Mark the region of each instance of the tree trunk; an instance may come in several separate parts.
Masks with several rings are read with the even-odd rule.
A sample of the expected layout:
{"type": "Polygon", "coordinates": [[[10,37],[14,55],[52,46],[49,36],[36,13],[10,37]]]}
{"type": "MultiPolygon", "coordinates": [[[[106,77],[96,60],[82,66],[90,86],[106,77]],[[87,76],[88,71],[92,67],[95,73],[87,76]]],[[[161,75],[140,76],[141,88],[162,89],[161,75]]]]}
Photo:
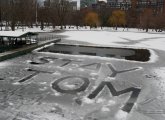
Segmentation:
{"type": "Polygon", "coordinates": [[[15,21],[12,21],[11,23],[11,27],[12,31],[15,31],[15,21]]]}
{"type": "Polygon", "coordinates": [[[148,32],[148,26],[146,29],[146,32],[148,32]]]}
{"type": "Polygon", "coordinates": [[[117,30],[117,24],[115,27],[115,30],[117,30]]]}
{"type": "Polygon", "coordinates": [[[41,21],[41,30],[45,29],[44,28],[44,23],[45,22],[41,21]]]}

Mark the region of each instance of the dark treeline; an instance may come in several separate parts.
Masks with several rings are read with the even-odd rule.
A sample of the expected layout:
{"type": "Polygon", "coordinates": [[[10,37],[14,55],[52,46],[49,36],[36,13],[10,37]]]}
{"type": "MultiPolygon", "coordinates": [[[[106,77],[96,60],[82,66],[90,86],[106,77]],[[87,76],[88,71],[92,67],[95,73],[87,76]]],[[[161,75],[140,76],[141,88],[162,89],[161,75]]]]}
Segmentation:
{"type": "Polygon", "coordinates": [[[23,26],[33,27],[34,25],[39,26],[37,25],[41,26],[41,29],[43,29],[45,25],[49,26],[50,25],[56,26],[58,25],[62,26],[65,22],[67,16],[70,10],[69,2],[62,0],[59,4],[59,1],[57,0],[53,0],[51,4],[48,6],[38,5],[40,4],[36,1],[38,0],[0,0],[0,21],[1,31],[3,26],[4,27],[9,30],[9,26],[14,32],[15,28],[15,27],[20,26],[25,27],[23,26]]]}
{"type": "Polygon", "coordinates": [[[129,28],[130,27],[134,27],[144,29],[148,32],[148,29],[155,29],[156,31],[160,31],[164,30],[165,26],[165,19],[164,21],[165,16],[161,10],[157,10],[150,7],[146,7],[138,11],[135,4],[132,4],[132,7],[126,10],[114,9],[110,8],[112,7],[107,7],[106,4],[102,3],[96,8],[89,7],[79,10],[75,10],[72,5],[66,0],[46,0],[44,4],[45,5],[41,5],[36,1],[38,0],[0,0],[0,29],[1,31],[3,27],[6,30],[10,29],[14,31],[17,27],[22,27],[23,30],[25,26],[26,27],[30,27],[32,28],[35,26],[39,26],[42,30],[46,27],[51,26],[53,26],[53,28],[56,28],[56,26],[60,26],[61,29],[65,29],[66,24],[67,25],[72,25],[77,26],[77,30],[79,25],[80,26],[85,26],[87,25],[91,27],[99,27],[97,26],[103,27],[107,26],[109,27],[113,27],[116,29],[119,27],[129,28]]]}
{"type": "Polygon", "coordinates": [[[15,30],[15,27],[18,26],[22,26],[22,27],[26,25],[32,27],[34,22],[35,22],[35,18],[36,4],[37,4],[35,0],[0,0],[0,20],[1,30],[4,25],[7,28],[5,29],[9,29],[10,26],[12,30],[15,30]]]}

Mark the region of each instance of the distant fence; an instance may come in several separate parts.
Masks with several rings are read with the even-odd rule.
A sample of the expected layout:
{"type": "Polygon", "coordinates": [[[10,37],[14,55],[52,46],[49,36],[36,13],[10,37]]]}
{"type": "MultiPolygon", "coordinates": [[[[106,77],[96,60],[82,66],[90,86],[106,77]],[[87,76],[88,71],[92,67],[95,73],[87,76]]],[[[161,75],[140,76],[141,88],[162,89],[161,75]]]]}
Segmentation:
{"type": "Polygon", "coordinates": [[[30,45],[36,44],[38,42],[44,41],[51,40],[59,38],[58,37],[54,35],[49,35],[45,36],[35,37],[31,37],[30,41],[31,39],[31,44],[27,44],[26,41],[21,41],[20,40],[21,44],[16,43],[18,44],[8,44],[6,41],[4,44],[0,43],[0,53],[12,50],[23,47],[30,45]],[[36,40],[37,42],[34,42],[33,44],[33,40],[36,40]]]}
{"type": "Polygon", "coordinates": [[[50,35],[48,36],[41,36],[36,38],[37,41],[40,42],[38,41],[42,41],[51,40],[59,38],[58,37],[54,35],[50,35]]]}

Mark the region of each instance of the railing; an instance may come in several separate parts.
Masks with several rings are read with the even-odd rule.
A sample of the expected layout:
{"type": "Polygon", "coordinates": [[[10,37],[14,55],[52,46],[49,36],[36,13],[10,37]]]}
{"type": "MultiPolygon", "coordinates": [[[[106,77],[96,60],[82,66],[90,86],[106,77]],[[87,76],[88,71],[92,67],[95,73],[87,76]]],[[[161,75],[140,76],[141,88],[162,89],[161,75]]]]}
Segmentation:
{"type": "Polygon", "coordinates": [[[41,36],[36,38],[36,39],[38,42],[41,41],[52,40],[57,38],[57,36],[53,35],[49,35],[51,36],[41,36]]]}
{"type": "Polygon", "coordinates": [[[50,36],[46,36],[34,37],[30,37],[32,38],[28,40],[32,40],[36,41],[34,43],[31,41],[32,42],[26,40],[17,42],[16,44],[10,44],[9,41],[7,41],[3,42],[2,44],[0,40],[0,53],[12,50],[19,48],[25,47],[31,45],[37,44],[39,42],[51,40],[59,38],[58,37],[54,35],[48,35],[50,36]],[[29,42],[29,44],[27,43],[29,42]]]}

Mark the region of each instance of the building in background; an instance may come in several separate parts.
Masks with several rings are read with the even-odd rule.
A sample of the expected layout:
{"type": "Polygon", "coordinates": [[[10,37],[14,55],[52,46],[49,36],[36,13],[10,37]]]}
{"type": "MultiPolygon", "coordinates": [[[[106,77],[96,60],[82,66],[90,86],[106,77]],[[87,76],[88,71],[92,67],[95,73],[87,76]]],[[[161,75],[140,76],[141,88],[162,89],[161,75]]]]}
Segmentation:
{"type": "Polygon", "coordinates": [[[45,0],[44,2],[44,6],[47,7],[51,6],[50,5],[50,1],[52,0],[45,0]]]}
{"type": "MultiPolygon", "coordinates": [[[[65,0],[63,1],[68,1],[69,2],[71,7],[72,7],[73,10],[78,10],[78,5],[77,1],[69,0],[65,0]]],[[[46,7],[50,6],[53,1],[54,0],[45,0],[44,3],[45,8],[46,7]]],[[[59,2],[57,1],[56,1],[57,3],[59,2]]],[[[59,1],[60,3],[60,0],[59,1]]]]}
{"type": "Polygon", "coordinates": [[[118,1],[119,0],[107,0],[107,3],[112,3],[113,2],[114,3],[118,1]]]}
{"type": "MultiPolygon", "coordinates": [[[[155,11],[164,12],[165,15],[165,0],[97,0],[95,3],[94,1],[92,5],[88,5],[88,7],[91,6],[93,6],[93,8],[98,8],[96,7],[101,5],[99,4],[106,4],[106,8],[107,7],[114,9],[128,10],[132,8],[133,8],[139,11],[140,10],[144,9],[145,8],[150,8],[154,10],[155,11]]],[[[80,0],[83,1],[85,0],[80,0]]]]}
{"type": "Polygon", "coordinates": [[[92,6],[92,4],[96,4],[97,2],[97,0],[80,0],[80,7],[83,8],[92,6]]]}
{"type": "Polygon", "coordinates": [[[78,5],[77,1],[70,1],[71,6],[73,10],[78,10],[78,5]]]}

